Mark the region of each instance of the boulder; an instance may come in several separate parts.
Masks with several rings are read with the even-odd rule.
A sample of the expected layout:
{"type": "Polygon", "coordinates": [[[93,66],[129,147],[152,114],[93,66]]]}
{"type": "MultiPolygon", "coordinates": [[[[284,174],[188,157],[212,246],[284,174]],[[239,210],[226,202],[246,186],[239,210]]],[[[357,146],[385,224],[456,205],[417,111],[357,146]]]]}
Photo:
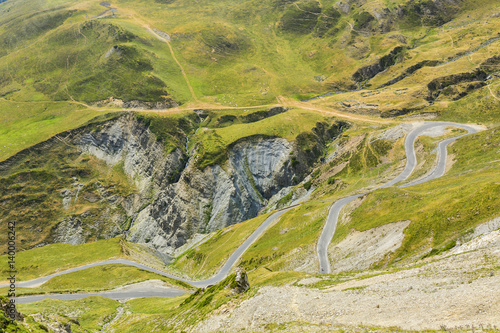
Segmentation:
{"type": "Polygon", "coordinates": [[[235,286],[233,289],[234,292],[239,294],[244,292],[250,288],[247,272],[242,268],[238,268],[236,273],[235,282],[235,286]]]}

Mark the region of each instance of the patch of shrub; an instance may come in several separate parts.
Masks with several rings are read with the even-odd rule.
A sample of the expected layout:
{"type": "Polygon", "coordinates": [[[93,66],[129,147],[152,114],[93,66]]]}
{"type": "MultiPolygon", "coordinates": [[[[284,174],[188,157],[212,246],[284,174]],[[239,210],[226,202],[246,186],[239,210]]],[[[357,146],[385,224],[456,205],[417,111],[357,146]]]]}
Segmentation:
{"type": "Polygon", "coordinates": [[[323,37],[329,30],[336,26],[341,15],[337,10],[332,7],[328,7],[328,8],[324,10],[318,19],[314,30],[315,34],[319,37],[323,37]]]}
{"type": "Polygon", "coordinates": [[[365,29],[369,28],[370,23],[376,19],[369,12],[365,11],[362,12],[354,16],[354,22],[355,20],[354,28],[358,30],[365,29]]]}

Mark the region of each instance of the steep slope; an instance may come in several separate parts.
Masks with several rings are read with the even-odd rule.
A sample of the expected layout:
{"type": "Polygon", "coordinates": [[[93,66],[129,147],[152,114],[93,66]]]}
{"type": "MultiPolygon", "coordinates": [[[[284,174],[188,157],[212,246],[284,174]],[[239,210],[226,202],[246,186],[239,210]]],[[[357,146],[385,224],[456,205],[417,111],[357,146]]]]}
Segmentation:
{"type": "MultiPolygon", "coordinates": [[[[2,162],[2,203],[9,208],[2,211],[3,218],[19,220],[25,231],[19,233],[22,249],[54,242],[78,244],[93,240],[113,237],[123,234],[132,241],[147,244],[165,253],[170,253],[183,244],[196,233],[206,233],[257,216],[271,198],[283,189],[298,184],[325,147],[325,143],[341,132],[343,123],[319,123],[310,130],[297,136],[297,143],[275,136],[263,135],[242,136],[227,147],[221,159],[215,161],[197,153],[204,136],[192,137],[203,120],[203,113],[191,113],[184,115],[161,117],[130,114],[114,114],[110,120],[100,121],[60,135],[2,162]],[[195,144],[187,154],[185,145],[190,135],[195,144]]],[[[274,121],[273,116],[262,118],[249,114],[244,117],[266,123],[274,121]]]]}
{"type": "MultiPolygon", "coordinates": [[[[23,325],[31,330],[202,331],[294,331],[366,330],[421,329],[478,328],[495,331],[498,326],[499,207],[500,6],[491,0],[261,0],[170,0],[94,2],[51,0],[0,0],[0,251],[6,253],[8,222],[16,221],[16,241],[19,252],[20,276],[32,278],[93,261],[129,255],[142,262],[184,277],[206,279],[218,271],[248,236],[276,209],[287,207],[239,258],[238,266],[247,270],[251,288],[240,295],[233,290],[236,274],[213,286],[173,299],[139,299],[121,303],[94,298],[77,302],[47,301],[21,307],[29,316],[23,325]],[[404,138],[424,118],[481,125],[482,132],[456,141],[450,148],[444,177],[406,188],[390,187],[368,192],[399,174],[406,164],[404,138]],[[328,253],[333,274],[319,274],[317,244],[331,205],[340,199],[366,192],[343,209],[328,253]],[[78,249],[94,249],[80,257],[78,249]]],[[[62,292],[109,289],[127,282],[159,277],[138,269],[114,265],[82,270],[23,293],[59,292],[58,284],[64,285],[62,292]]],[[[420,179],[436,164],[436,141],[463,133],[451,128],[419,138],[416,143],[416,167],[409,180],[420,179]]],[[[8,325],[1,315],[0,325],[8,325]]]]}

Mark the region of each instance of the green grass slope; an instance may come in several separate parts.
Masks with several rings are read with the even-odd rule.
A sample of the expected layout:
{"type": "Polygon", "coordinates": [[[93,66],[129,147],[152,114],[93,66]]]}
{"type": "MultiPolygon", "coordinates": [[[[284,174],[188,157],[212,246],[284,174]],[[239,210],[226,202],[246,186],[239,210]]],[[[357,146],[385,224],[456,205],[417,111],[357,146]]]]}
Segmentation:
{"type": "Polygon", "coordinates": [[[440,179],[403,189],[389,188],[370,193],[359,207],[351,215],[351,222],[347,225],[340,225],[333,242],[334,243],[345,237],[351,228],[362,231],[396,221],[410,220],[411,224],[405,230],[405,236],[402,246],[387,259],[390,264],[405,259],[414,259],[417,254],[437,253],[442,249],[448,248],[482,222],[486,222],[497,216],[500,209],[498,178],[499,172],[498,160],[499,128],[494,128],[459,140],[450,149],[455,161],[450,171],[440,179]]]}
{"type": "Polygon", "coordinates": [[[436,4],[426,1],[359,1],[343,9],[334,0],[266,1],[247,0],[235,3],[228,1],[119,1],[111,3],[116,15],[103,14],[108,8],[93,2],[46,0],[34,2],[24,0],[0,3],[0,117],[9,131],[0,131],[0,160],[55,134],[82,124],[96,114],[96,105],[113,110],[123,107],[167,108],[180,104],[195,108],[215,108],[220,105],[237,107],[281,103],[281,96],[303,99],[331,91],[347,91],[363,86],[364,90],[329,96],[313,101],[318,107],[338,109],[346,112],[388,116],[422,112],[440,115],[443,119],[494,124],[498,122],[499,98],[498,70],[499,24],[494,15],[497,8],[491,1],[440,1],[436,4]],[[431,81],[474,72],[479,69],[487,75],[466,80],[455,77],[450,84],[435,91],[427,87],[431,81]],[[42,130],[37,138],[36,128],[42,130]]]}
{"type": "Polygon", "coordinates": [[[48,324],[56,324],[60,323],[62,327],[70,323],[72,332],[84,332],[101,330],[103,326],[114,318],[120,305],[118,301],[111,300],[103,297],[90,297],[82,300],[64,301],[47,299],[40,302],[19,305],[19,310],[24,314],[29,316],[26,321],[28,325],[30,324],[45,332],[49,331],[48,324]],[[38,319],[36,322],[31,315],[40,314],[45,321],[38,319]]]}
{"type": "MultiPolygon", "coordinates": [[[[25,281],[52,274],[57,271],[76,267],[94,262],[117,258],[124,257],[122,242],[119,238],[115,238],[81,245],[53,244],[42,247],[20,252],[16,254],[16,267],[18,271],[17,278],[20,281],[25,281]]],[[[7,265],[8,260],[7,255],[2,255],[0,260],[2,264],[2,271],[5,277],[8,270],[7,265]]]]}
{"type": "MultiPolygon", "coordinates": [[[[379,133],[400,122],[426,118],[484,124],[490,129],[459,140],[449,148],[454,164],[443,178],[407,188],[390,187],[367,194],[345,224],[339,224],[331,247],[355,230],[364,231],[396,221],[409,220],[401,247],[374,266],[398,267],[447,250],[479,224],[499,215],[500,197],[498,156],[500,109],[500,27],[498,3],[487,0],[412,0],[339,2],[335,0],[215,0],[156,0],[152,1],[118,0],[110,4],[114,14],[98,2],[7,0],[0,5],[0,161],[64,131],[113,117],[102,113],[144,108],[140,118],[164,144],[167,152],[179,147],[197,148],[196,164],[199,168],[224,163],[233,144],[254,137],[281,137],[296,143],[305,161],[299,172],[312,172],[306,184],[298,184],[294,190],[315,188],[310,200],[280,217],[242,257],[239,265],[248,270],[254,286],[288,284],[317,271],[316,243],[333,200],[371,188],[392,178],[404,164],[403,136],[394,140],[378,139],[379,133]],[[200,124],[192,110],[202,110],[205,117],[200,124]],[[350,124],[340,123],[340,117],[348,117],[350,124]],[[273,106],[289,107],[274,113],[273,106]],[[296,102],[325,94],[308,102],[296,102]],[[379,118],[395,118],[384,123],[379,118]]],[[[119,166],[112,169],[61,143],[43,157],[27,150],[17,165],[0,172],[0,221],[18,221],[20,250],[51,242],[51,229],[64,217],[90,211],[98,215],[107,209],[99,203],[79,201],[67,212],[63,211],[59,191],[70,186],[75,176],[85,185],[82,194],[94,194],[96,182],[122,196],[136,191],[119,166]]],[[[187,329],[214,311],[223,311],[256,294],[258,287],[238,296],[225,287],[234,283],[233,274],[224,281],[203,291],[171,299],[137,299],[122,304],[97,297],[73,302],[46,301],[19,307],[28,314],[41,313],[52,321],[65,324],[80,319],[73,331],[100,330],[114,318],[121,306],[127,314],[114,321],[110,328],[122,332],[187,329]]],[[[164,268],[164,264],[144,249],[113,238],[78,246],[56,244],[17,253],[18,279],[25,280],[94,261],[129,256],[164,268]]],[[[169,269],[197,279],[211,276],[268,215],[263,215],[219,231],[209,240],[177,257],[169,269]]],[[[34,292],[109,289],[127,283],[162,277],[132,268],[117,265],[95,268],[55,279],[34,292]]],[[[413,178],[425,173],[433,165],[435,140],[424,136],[418,140],[418,168],[413,178]]],[[[0,244],[5,244],[6,224],[0,224],[0,244]]],[[[34,329],[44,329],[31,318],[27,322],[34,329]]],[[[291,201],[291,194],[280,200],[281,207],[291,201]]],[[[127,218],[120,228],[127,230],[127,218]]]]}

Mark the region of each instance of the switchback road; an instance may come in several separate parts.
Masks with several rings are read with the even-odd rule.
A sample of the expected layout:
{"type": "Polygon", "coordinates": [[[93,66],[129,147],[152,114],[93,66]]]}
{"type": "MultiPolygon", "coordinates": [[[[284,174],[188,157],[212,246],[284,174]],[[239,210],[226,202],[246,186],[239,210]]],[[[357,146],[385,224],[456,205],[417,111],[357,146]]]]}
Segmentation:
{"type": "Polygon", "coordinates": [[[424,123],[413,130],[408,134],[405,140],[405,150],[407,158],[405,169],[396,177],[387,183],[377,187],[370,191],[353,195],[337,200],[331,207],[323,230],[317,245],[317,250],[319,262],[319,274],[330,274],[330,265],[327,252],[330,243],[334,235],[336,228],[340,211],[345,205],[362,196],[375,190],[392,186],[407,179],[413,172],[417,164],[417,160],[415,150],[415,142],[418,137],[426,131],[438,127],[444,128],[447,127],[456,127],[464,129],[469,132],[463,135],[441,141],[438,146],[438,162],[434,170],[426,176],[410,183],[398,186],[401,188],[423,183],[441,177],[445,172],[446,160],[447,152],[446,147],[454,141],[463,136],[478,132],[477,128],[470,126],[456,123],[446,122],[431,122],[429,123],[424,123]]]}
{"type": "MultiPolygon", "coordinates": [[[[405,139],[405,150],[407,158],[405,169],[399,175],[389,182],[379,186],[368,192],[353,195],[337,200],[331,207],[323,230],[317,245],[317,250],[319,261],[319,274],[325,274],[330,272],[330,266],[327,254],[327,250],[335,231],[340,210],[347,204],[361,196],[377,189],[389,187],[407,179],[413,172],[417,164],[417,160],[414,147],[417,137],[430,129],[450,127],[456,127],[468,130],[467,134],[441,141],[438,146],[438,162],[434,170],[426,176],[407,184],[398,187],[405,187],[422,183],[441,177],[445,172],[447,150],[446,147],[452,142],[463,136],[478,132],[477,128],[462,124],[447,122],[429,122],[421,125],[410,132],[405,139]]],[[[297,205],[272,213],[231,255],[218,273],[209,279],[198,281],[189,280],[127,259],[121,259],[109,260],[90,264],[70,269],[37,279],[18,283],[16,287],[37,287],[48,281],[54,277],[102,265],[117,264],[129,265],[188,283],[196,287],[206,287],[217,283],[223,280],[237,263],[239,259],[248,249],[267,229],[279,217],[297,205]]],[[[17,302],[22,303],[35,302],[45,298],[52,298],[65,300],[76,299],[97,295],[115,299],[123,299],[141,297],[171,297],[180,295],[186,292],[185,290],[166,288],[151,290],[133,286],[126,290],[90,293],[46,295],[27,296],[17,298],[17,302]]],[[[0,285],[1,288],[8,285],[0,285]]]]}

